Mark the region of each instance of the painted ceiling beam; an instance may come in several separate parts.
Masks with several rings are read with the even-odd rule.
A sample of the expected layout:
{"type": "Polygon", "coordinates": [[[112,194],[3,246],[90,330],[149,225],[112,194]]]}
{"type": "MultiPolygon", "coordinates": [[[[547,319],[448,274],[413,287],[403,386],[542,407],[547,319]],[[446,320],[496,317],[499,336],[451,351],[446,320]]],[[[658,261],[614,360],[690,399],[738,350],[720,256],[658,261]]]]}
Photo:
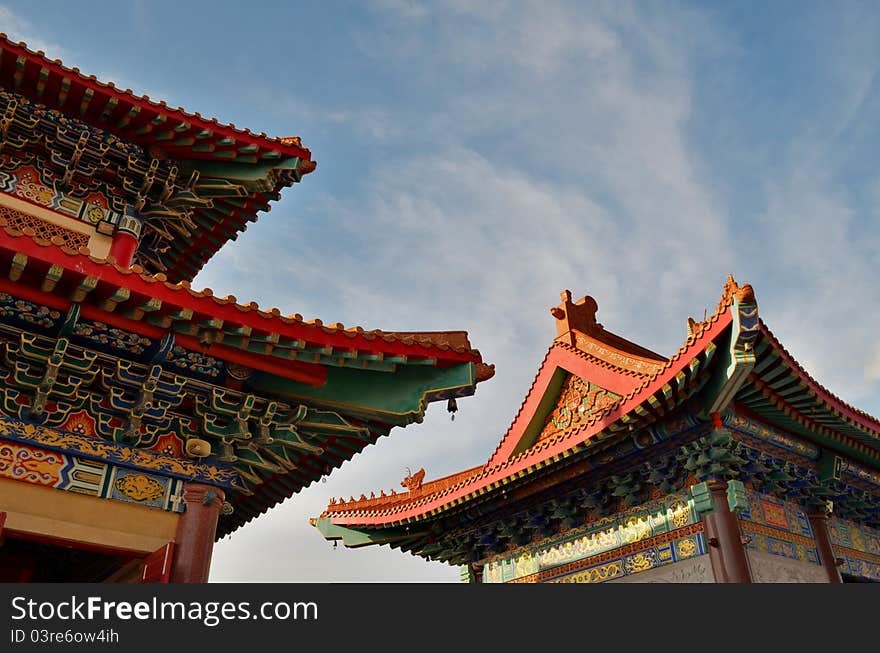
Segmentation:
{"type": "Polygon", "coordinates": [[[256,374],[248,381],[256,391],[265,392],[288,399],[311,402],[341,410],[350,415],[371,419],[380,418],[390,424],[401,425],[421,420],[424,415],[428,402],[440,393],[447,393],[451,396],[465,396],[473,393],[476,384],[475,367],[471,362],[443,368],[417,367],[400,367],[392,374],[345,368],[328,368],[326,383],[320,387],[307,387],[289,380],[260,373],[256,374]]]}

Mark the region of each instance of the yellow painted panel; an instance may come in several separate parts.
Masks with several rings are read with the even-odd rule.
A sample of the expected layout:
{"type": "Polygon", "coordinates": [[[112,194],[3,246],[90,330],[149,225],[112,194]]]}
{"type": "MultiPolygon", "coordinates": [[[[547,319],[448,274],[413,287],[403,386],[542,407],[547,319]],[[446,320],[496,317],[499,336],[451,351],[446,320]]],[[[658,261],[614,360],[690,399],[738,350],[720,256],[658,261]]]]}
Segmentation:
{"type": "Polygon", "coordinates": [[[23,482],[0,478],[0,511],[7,513],[5,530],[63,539],[70,541],[143,553],[153,552],[175,537],[179,515],[171,512],[29,484],[23,482]]]}

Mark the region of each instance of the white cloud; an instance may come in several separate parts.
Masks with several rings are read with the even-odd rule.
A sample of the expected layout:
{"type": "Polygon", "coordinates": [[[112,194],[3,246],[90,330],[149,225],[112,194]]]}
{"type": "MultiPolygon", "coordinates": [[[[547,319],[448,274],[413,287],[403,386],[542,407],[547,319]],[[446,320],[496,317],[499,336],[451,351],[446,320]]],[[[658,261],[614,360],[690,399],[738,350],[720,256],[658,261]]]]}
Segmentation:
{"type": "Polygon", "coordinates": [[[24,41],[31,50],[42,51],[49,57],[55,59],[62,59],[65,55],[65,50],[55,42],[47,39],[29,22],[4,5],[0,5],[0,31],[6,34],[12,41],[24,41]]]}
{"type": "MultiPolygon", "coordinates": [[[[214,578],[303,578],[329,580],[457,577],[453,570],[429,566],[390,550],[333,551],[305,523],[331,497],[396,486],[407,467],[425,467],[429,479],[485,462],[511,421],[555,332],[548,310],[564,287],[596,297],[605,327],[667,355],[685,340],[685,317],[713,309],[727,272],[754,284],[763,316],[786,347],[820,382],[865,410],[880,412],[876,399],[880,372],[875,281],[880,241],[877,210],[867,216],[851,189],[837,180],[835,142],[861,121],[875,74],[843,56],[835,62],[838,104],[818,117],[804,113],[804,129],[778,168],[762,169],[765,188],[733,188],[736,193],[755,194],[755,214],[733,216],[715,191],[719,172],[703,159],[689,129],[694,110],[694,62],[707,53],[743,52],[744,45],[697,13],[666,6],[660,12],[620,3],[592,5],[448,2],[443,4],[385,3],[381,29],[360,35],[363,54],[405,83],[416,104],[390,100],[370,110],[394,129],[384,133],[382,157],[364,161],[364,173],[347,188],[321,189],[316,200],[297,208],[296,191],[203,272],[199,281],[309,316],[388,329],[467,329],[487,360],[498,364],[497,376],[462,403],[454,423],[435,405],[424,424],[397,430],[336,473],[219,546],[214,578]],[[308,563],[253,560],[245,552],[275,537],[308,563]],[[282,224],[297,224],[293,237],[279,237],[282,224]],[[334,225],[332,238],[314,225],[334,225]]],[[[362,109],[337,107],[340,126],[355,124],[362,109]]],[[[854,53],[865,51],[858,42],[846,45],[854,53]]]]}
{"type": "Polygon", "coordinates": [[[866,360],[864,371],[864,379],[868,382],[876,382],[880,381],[880,340],[874,346],[867,359],[866,360]]]}
{"type": "MultiPolygon", "coordinates": [[[[522,5],[494,5],[491,13],[474,14],[468,7],[431,7],[431,31],[389,41],[372,52],[377,60],[398,62],[437,105],[415,112],[392,101],[385,108],[404,147],[379,161],[367,162],[364,178],[297,211],[293,196],[202,272],[200,283],[228,289],[234,276],[242,298],[252,290],[264,302],[326,320],[389,329],[466,329],[487,360],[498,364],[498,375],[461,404],[454,424],[435,406],[425,424],[397,430],[318,485],[219,546],[214,579],[254,577],[262,562],[241,562],[244,550],[267,538],[267,529],[278,529],[321,564],[320,579],[365,578],[373,567],[390,579],[400,571],[435,578],[436,566],[410,566],[397,551],[331,552],[304,520],[319,513],[329,495],[354,495],[397,485],[407,467],[424,467],[432,478],[485,462],[511,421],[556,330],[548,311],[564,288],[598,298],[601,321],[610,329],[667,353],[685,340],[685,317],[713,305],[734,257],[724,247],[727,218],[700,177],[701,164],[687,140],[691,82],[680,42],[654,33],[651,24],[637,25],[646,38],[635,45],[620,36],[637,18],[577,13],[561,5],[541,5],[541,12],[522,5]],[[308,237],[313,222],[334,224],[334,238],[308,237]],[[289,220],[303,225],[294,239],[279,238],[278,228],[289,220]]],[[[293,578],[312,577],[291,561],[293,578]]],[[[443,578],[455,579],[454,571],[441,566],[443,578]]]]}

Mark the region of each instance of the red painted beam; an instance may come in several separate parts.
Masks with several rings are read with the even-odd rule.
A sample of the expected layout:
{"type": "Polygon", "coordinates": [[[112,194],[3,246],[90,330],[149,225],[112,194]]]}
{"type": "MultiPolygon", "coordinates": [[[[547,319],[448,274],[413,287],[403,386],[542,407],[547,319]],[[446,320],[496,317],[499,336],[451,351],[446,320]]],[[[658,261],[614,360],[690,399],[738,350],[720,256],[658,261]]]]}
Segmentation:
{"type": "Polygon", "coordinates": [[[84,276],[90,275],[115,286],[125,287],[139,295],[160,299],[164,304],[189,309],[198,314],[221,319],[228,323],[245,325],[260,332],[276,333],[285,338],[330,346],[346,350],[355,349],[366,352],[380,352],[393,355],[405,355],[418,358],[433,358],[446,362],[478,362],[482,359],[474,350],[457,351],[450,348],[441,351],[438,347],[403,343],[396,340],[386,341],[380,336],[367,337],[365,333],[345,332],[282,317],[278,312],[261,312],[239,306],[235,303],[214,300],[210,290],[199,292],[157,280],[149,281],[139,274],[120,272],[113,265],[95,261],[71,250],[69,253],[55,246],[39,244],[29,237],[9,235],[4,229],[0,229],[0,247],[51,264],[55,264],[84,276]]]}
{"type": "MultiPolygon", "coordinates": [[[[205,347],[194,337],[175,333],[175,342],[186,349],[207,354],[223,360],[314,386],[320,386],[326,383],[327,371],[323,366],[295,361],[275,361],[271,357],[247,352],[219,344],[215,344],[205,347]]],[[[107,312],[91,305],[81,304],[81,317],[94,320],[153,339],[161,339],[169,330],[107,312]]],[[[0,277],[0,290],[16,297],[51,307],[61,311],[69,310],[73,302],[65,298],[22,285],[0,277]]]]}

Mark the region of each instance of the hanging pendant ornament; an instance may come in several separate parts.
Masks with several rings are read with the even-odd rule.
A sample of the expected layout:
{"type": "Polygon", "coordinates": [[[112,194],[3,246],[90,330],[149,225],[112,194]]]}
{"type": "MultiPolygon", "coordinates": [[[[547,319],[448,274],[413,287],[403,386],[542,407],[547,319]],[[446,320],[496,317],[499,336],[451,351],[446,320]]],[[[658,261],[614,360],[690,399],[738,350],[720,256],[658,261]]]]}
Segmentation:
{"type": "Polygon", "coordinates": [[[447,405],[447,409],[450,414],[451,412],[451,419],[453,422],[455,418],[455,414],[458,410],[457,405],[455,398],[449,398],[447,405]]]}

